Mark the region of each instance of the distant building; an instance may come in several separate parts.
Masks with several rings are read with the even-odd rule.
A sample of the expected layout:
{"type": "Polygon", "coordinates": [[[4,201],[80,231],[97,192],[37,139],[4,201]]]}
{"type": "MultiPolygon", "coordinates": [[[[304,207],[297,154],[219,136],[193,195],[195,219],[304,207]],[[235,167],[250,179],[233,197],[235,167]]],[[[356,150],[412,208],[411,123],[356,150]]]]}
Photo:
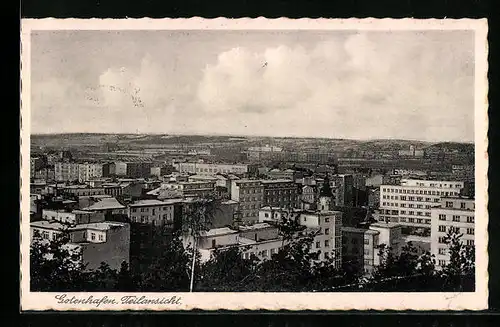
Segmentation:
{"type": "Polygon", "coordinates": [[[31,157],[30,160],[30,174],[31,178],[34,178],[37,171],[38,171],[43,168],[44,164],[44,162],[43,158],[39,157],[31,157]]]}
{"type": "Polygon", "coordinates": [[[105,195],[105,191],[103,187],[91,187],[85,184],[81,184],[83,185],[68,185],[60,188],[61,195],[62,194],[70,194],[76,196],[82,196],[101,195],[105,195]]]}
{"type": "Polygon", "coordinates": [[[209,181],[199,181],[177,182],[165,183],[161,184],[160,189],[167,190],[176,191],[181,194],[182,197],[205,197],[210,195],[214,193],[215,189],[215,181],[209,181]]]}
{"type": "Polygon", "coordinates": [[[417,150],[414,145],[410,145],[408,150],[400,150],[398,153],[400,157],[418,157],[420,158],[424,156],[424,151],[422,150],[417,150]]]}
{"type": "Polygon", "coordinates": [[[103,166],[102,164],[94,163],[82,163],[84,164],[79,164],[78,167],[79,179],[78,177],[79,182],[86,182],[96,178],[100,178],[103,177],[103,166]]]}
{"type": "Polygon", "coordinates": [[[353,206],[354,196],[353,190],[354,184],[354,180],[353,175],[347,174],[340,174],[336,175],[333,175],[331,179],[332,189],[334,189],[334,193],[335,203],[336,206],[351,207],[353,206]]]}
{"type": "Polygon", "coordinates": [[[108,197],[106,198],[98,198],[92,201],[92,203],[87,207],[81,209],[85,211],[101,212],[105,214],[106,217],[109,217],[113,215],[127,215],[127,208],[119,202],[113,197],[108,197]]]}
{"type": "Polygon", "coordinates": [[[176,199],[174,200],[165,200],[161,201],[157,200],[141,200],[128,205],[128,214],[130,221],[139,223],[155,225],[157,226],[164,225],[169,225],[173,227],[176,219],[180,219],[178,208],[182,208],[183,201],[176,199]]]}
{"type": "Polygon", "coordinates": [[[208,163],[186,162],[179,162],[172,165],[181,173],[186,173],[202,175],[230,174],[242,175],[246,174],[255,173],[257,170],[257,166],[248,164],[222,164],[208,163]]]}
{"type": "Polygon", "coordinates": [[[242,223],[246,224],[250,224],[258,222],[258,214],[263,202],[263,187],[260,180],[240,179],[242,180],[233,180],[231,188],[231,199],[240,203],[239,209],[241,214],[240,218],[242,223]]]}
{"type": "Polygon", "coordinates": [[[452,229],[456,232],[463,235],[461,241],[466,246],[475,246],[475,202],[473,198],[453,197],[445,196],[440,199],[439,206],[431,209],[431,253],[436,257],[436,269],[442,269],[450,260],[449,246],[446,242],[445,238],[448,232],[452,229]]]}
{"type": "Polygon", "coordinates": [[[54,164],[54,168],[55,180],[58,181],[78,181],[79,179],[79,165],[78,163],[66,162],[57,162],[54,164]]]}
{"type": "Polygon", "coordinates": [[[277,180],[263,180],[261,181],[263,189],[263,197],[262,206],[275,206],[285,208],[292,208],[297,207],[298,197],[296,183],[292,180],[281,179],[277,180]]]}

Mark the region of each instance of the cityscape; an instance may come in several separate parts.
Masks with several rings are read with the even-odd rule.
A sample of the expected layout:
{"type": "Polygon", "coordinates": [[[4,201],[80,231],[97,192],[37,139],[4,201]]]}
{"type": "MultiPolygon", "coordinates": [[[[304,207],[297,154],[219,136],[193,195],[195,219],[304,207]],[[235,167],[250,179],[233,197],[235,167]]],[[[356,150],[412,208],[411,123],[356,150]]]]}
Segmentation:
{"type": "Polygon", "coordinates": [[[33,67],[32,125],[30,149],[30,290],[36,292],[475,292],[475,182],[473,33],[465,31],[343,33],[297,32],[140,32],[42,31],[32,35],[33,67]]]}

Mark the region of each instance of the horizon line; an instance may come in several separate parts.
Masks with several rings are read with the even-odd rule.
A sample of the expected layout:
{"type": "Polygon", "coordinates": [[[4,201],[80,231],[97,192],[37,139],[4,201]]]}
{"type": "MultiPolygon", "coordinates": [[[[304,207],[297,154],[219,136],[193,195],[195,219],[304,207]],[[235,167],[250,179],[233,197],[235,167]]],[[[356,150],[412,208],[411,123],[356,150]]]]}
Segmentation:
{"type": "Polygon", "coordinates": [[[41,136],[74,135],[81,135],[85,134],[96,135],[125,135],[129,136],[133,135],[138,136],[193,136],[216,137],[264,138],[271,138],[284,139],[288,138],[293,139],[319,139],[338,140],[361,141],[409,141],[431,143],[456,143],[475,144],[475,142],[462,140],[463,141],[449,140],[427,140],[404,138],[375,138],[371,139],[355,138],[344,138],[340,137],[338,138],[323,136],[324,137],[302,136],[277,136],[255,135],[222,134],[210,133],[202,134],[204,133],[158,133],[154,132],[140,133],[112,132],[57,132],[47,133],[43,132],[41,133],[30,133],[30,136],[41,136]]]}

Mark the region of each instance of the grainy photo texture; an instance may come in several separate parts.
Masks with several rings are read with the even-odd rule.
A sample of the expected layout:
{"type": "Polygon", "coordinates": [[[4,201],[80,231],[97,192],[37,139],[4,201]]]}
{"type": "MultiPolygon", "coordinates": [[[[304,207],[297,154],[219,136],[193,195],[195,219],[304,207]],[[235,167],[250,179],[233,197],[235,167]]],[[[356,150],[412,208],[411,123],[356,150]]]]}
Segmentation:
{"type": "Polygon", "coordinates": [[[487,185],[486,20],[277,20],[257,19],[225,20],[50,20],[24,20],[22,35],[22,275],[22,304],[25,309],[93,310],[150,309],[157,310],[216,309],[486,309],[487,292],[487,185]]]}

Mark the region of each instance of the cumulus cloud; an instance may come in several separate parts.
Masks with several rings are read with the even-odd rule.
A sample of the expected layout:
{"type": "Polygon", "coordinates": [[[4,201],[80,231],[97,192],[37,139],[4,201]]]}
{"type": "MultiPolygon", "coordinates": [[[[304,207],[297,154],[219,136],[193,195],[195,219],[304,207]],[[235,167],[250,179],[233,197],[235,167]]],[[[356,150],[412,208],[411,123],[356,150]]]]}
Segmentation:
{"type": "MultiPolygon", "coordinates": [[[[267,47],[240,41],[223,49],[224,41],[212,40],[213,47],[205,52],[192,50],[186,45],[180,55],[198,59],[184,62],[182,72],[174,67],[183,59],[160,51],[142,56],[137,60],[121,60],[122,65],[113,65],[114,60],[83,83],[78,79],[66,77],[41,78],[33,88],[34,130],[45,131],[61,128],[74,131],[186,133],[220,133],[282,136],[290,135],[303,136],[358,138],[385,138],[389,137],[431,139],[473,139],[474,73],[473,42],[464,44],[464,36],[452,37],[447,34],[384,33],[366,32],[339,38],[322,37],[313,42],[269,42],[267,47]]],[[[126,57],[125,53],[115,54],[126,57]]]]}
{"type": "MultiPolygon", "coordinates": [[[[424,36],[404,45],[396,36],[393,44],[385,42],[378,43],[365,34],[361,33],[348,38],[343,42],[321,42],[311,48],[282,46],[271,47],[259,52],[244,48],[234,48],[219,54],[216,63],[205,67],[203,77],[198,86],[197,95],[203,109],[212,115],[225,114],[238,121],[242,121],[249,130],[288,135],[292,134],[321,136],[335,130],[338,135],[349,137],[353,130],[362,137],[406,137],[409,128],[419,130],[421,138],[460,137],[464,129],[457,129],[456,125],[464,122],[464,117],[454,114],[459,107],[470,106],[466,109],[473,113],[472,91],[472,71],[461,71],[461,62],[468,57],[452,58],[455,54],[426,43],[424,36]],[[452,135],[446,125],[450,125],[455,131],[452,135]],[[448,134],[442,135],[439,127],[448,134]]],[[[471,124],[462,126],[470,133],[471,124]]],[[[463,51],[458,45],[454,50],[463,51]]]]}

